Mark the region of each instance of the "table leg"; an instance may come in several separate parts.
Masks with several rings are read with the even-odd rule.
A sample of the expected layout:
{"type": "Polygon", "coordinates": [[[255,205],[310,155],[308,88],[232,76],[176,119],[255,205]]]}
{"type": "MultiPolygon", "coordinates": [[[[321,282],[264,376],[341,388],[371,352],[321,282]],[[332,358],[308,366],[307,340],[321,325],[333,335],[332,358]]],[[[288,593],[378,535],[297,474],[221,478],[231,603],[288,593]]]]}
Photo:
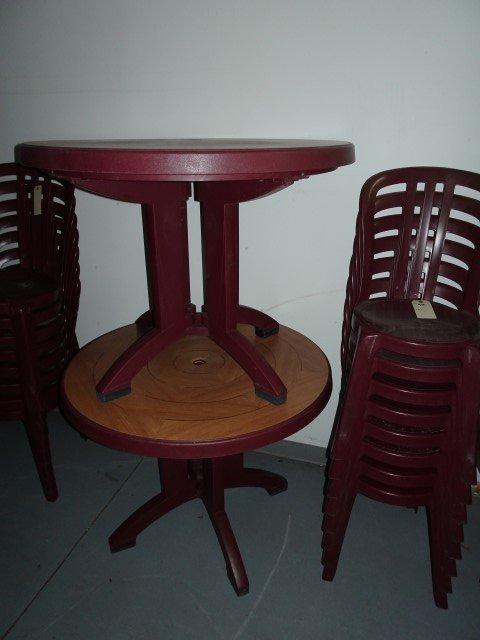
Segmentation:
{"type": "Polygon", "coordinates": [[[136,321],[139,337],[109,368],[97,384],[97,396],[106,402],[131,392],[131,379],[166,346],[189,333],[203,333],[208,335],[236,360],[253,381],[256,394],[274,404],[282,404],[286,398],[286,389],[279,377],[253,345],[236,330],[237,323],[254,324],[257,336],[265,338],[278,333],[279,324],[261,311],[238,305],[238,203],[264,196],[284,188],[294,182],[293,178],[199,183],[195,184],[196,199],[201,202],[202,216],[202,240],[204,259],[204,272],[205,314],[198,314],[190,301],[186,202],[190,195],[190,182],[150,182],[77,179],[78,186],[89,191],[129,202],[144,202],[142,208],[150,305],[150,309],[136,321]]]}
{"type": "Polygon", "coordinates": [[[249,582],[239,549],[225,509],[224,500],[224,459],[204,460],[203,468],[204,490],[202,499],[215,531],[225,559],[227,575],[238,596],[245,595],[249,589],[249,582]]]}
{"type": "MultiPolygon", "coordinates": [[[[239,317],[238,226],[238,204],[230,204],[213,200],[201,200],[201,214],[205,305],[209,336],[231,356],[245,371],[253,381],[256,394],[274,404],[282,404],[286,399],[286,388],[276,373],[251,343],[236,330],[239,317]]],[[[239,316],[248,317],[248,311],[242,310],[239,316]]],[[[274,327],[273,320],[270,328],[274,327]]]]}
{"type": "Polygon", "coordinates": [[[224,459],[225,463],[226,471],[224,483],[226,488],[245,487],[255,487],[264,488],[270,496],[282,492],[288,489],[288,481],[281,475],[255,468],[245,468],[243,462],[243,454],[238,454],[224,459]]]}
{"type": "Polygon", "coordinates": [[[159,467],[162,491],[139,508],[118,527],[111,535],[109,539],[110,550],[114,553],[135,546],[137,537],[142,531],[159,518],[175,508],[186,502],[201,496],[201,487],[188,475],[188,460],[159,460],[159,467]]]}
{"type": "Polygon", "coordinates": [[[161,350],[184,335],[191,320],[191,313],[189,282],[188,239],[186,205],[190,192],[190,184],[179,182],[177,183],[160,183],[157,188],[158,200],[153,204],[142,205],[146,260],[150,303],[150,314],[142,325],[142,329],[148,329],[149,322],[152,326],[115,361],[97,384],[97,394],[103,402],[129,393],[131,379],[161,350]]]}
{"type": "Polygon", "coordinates": [[[257,469],[244,468],[242,454],[220,458],[197,460],[159,460],[159,465],[162,491],[138,509],[113,532],[109,539],[110,548],[113,553],[136,545],[136,537],[153,522],[176,507],[192,499],[201,498],[212,523],[225,559],[227,574],[237,594],[242,595],[248,593],[249,583],[241,555],[225,509],[224,492],[226,488],[249,486],[263,487],[271,495],[287,489],[287,480],[279,475],[257,469]]]}

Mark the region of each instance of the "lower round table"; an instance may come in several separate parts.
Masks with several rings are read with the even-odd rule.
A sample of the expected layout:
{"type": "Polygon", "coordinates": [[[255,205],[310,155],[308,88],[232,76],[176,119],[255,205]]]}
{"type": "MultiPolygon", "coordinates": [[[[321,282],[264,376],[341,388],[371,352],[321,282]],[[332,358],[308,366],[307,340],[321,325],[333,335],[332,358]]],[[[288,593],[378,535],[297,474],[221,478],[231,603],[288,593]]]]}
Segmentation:
{"type": "Polygon", "coordinates": [[[331,388],[330,366],[321,349],[304,336],[286,327],[281,327],[278,334],[265,338],[257,337],[252,326],[238,325],[239,331],[263,356],[284,382],[288,390],[288,399],[281,405],[271,404],[256,396],[247,373],[220,347],[205,335],[189,335],[166,347],[132,380],[132,393],[105,404],[99,401],[96,391],[97,382],[115,359],[138,338],[139,328],[134,324],[113,331],[91,342],[76,355],[65,372],[62,387],[62,406],[67,417],[78,430],[103,445],[134,453],[158,458],[162,491],[138,509],[114,531],[109,540],[111,552],[116,552],[135,545],[137,536],[150,524],[184,502],[197,498],[202,499],[214,528],[225,558],[227,573],[237,595],[248,593],[248,579],[236,541],[224,508],[224,489],[245,486],[263,487],[271,496],[288,488],[286,478],[270,472],[243,467],[243,452],[277,441],[301,429],[320,413],[329,399],[331,388]]]}

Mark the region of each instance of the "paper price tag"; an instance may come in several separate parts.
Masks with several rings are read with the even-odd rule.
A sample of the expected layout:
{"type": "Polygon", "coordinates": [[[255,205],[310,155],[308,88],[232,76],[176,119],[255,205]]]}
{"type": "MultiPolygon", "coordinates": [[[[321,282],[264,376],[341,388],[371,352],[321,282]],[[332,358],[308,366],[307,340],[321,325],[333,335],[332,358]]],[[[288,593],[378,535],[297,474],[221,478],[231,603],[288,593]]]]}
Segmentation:
{"type": "Polygon", "coordinates": [[[42,186],[38,185],[33,188],[33,215],[42,215],[42,198],[43,200],[42,186]]]}
{"type": "Polygon", "coordinates": [[[417,318],[424,319],[436,319],[437,317],[431,303],[429,301],[421,300],[412,300],[412,305],[416,314],[417,318]]]}

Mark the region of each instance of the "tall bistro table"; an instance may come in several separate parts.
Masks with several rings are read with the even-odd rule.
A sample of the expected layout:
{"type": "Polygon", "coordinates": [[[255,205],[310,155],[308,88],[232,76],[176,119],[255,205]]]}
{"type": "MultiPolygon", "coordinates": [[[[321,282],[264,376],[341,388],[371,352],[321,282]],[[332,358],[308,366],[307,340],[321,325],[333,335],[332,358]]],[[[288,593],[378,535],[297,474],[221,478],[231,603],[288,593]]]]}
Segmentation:
{"type": "Polygon", "coordinates": [[[248,578],[224,508],[224,488],[259,485],[272,494],[287,489],[286,480],[279,475],[243,467],[243,452],[278,440],[299,430],[320,413],[329,398],[331,387],[330,368],[322,351],[307,338],[279,324],[264,312],[239,304],[239,204],[279,191],[300,179],[333,170],[354,161],[354,146],[348,142],[293,140],[164,140],[56,141],[22,143],[16,147],[16,161],[28,167],[34,167],[100,196],[141,204],[149,293],[149,308],[135,323],[104,335],[83,348],[67,368],[62,385],[63,410],[76,428],[104,445],[158,458],[162,491],[131,515],[109,538],[112,552],[134,545],[138,534],[156,519],[188,500],[201,497],[211,518],[225,558],[228,575],[238,595],[248,592],[248,578]],[[193,185],[194,198],[200,203],[203,259],[204,304],[199,312],[190,300],[186,204],[193,185]]]}

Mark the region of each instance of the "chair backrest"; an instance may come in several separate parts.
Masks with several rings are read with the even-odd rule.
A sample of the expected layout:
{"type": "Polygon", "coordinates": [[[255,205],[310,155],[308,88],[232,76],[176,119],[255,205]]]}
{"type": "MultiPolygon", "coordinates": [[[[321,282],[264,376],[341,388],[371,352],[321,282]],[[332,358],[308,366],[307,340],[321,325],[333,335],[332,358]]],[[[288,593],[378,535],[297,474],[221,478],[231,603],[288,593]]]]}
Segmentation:
{"type": "Polygon", "coordinates": [[[354,246],[347,287],[342,337],[342,368],[345,365],[354,307],[364,300],[375,298],[396,299],[400,298],[432,300],[479,316],[480,271],[480,175],[472,172],[436,167],[410,167],[386,171],[375,175],[366,181],[361,191],[354,246]]]}
{"type": "Polygon", "coordinates": [[[78,236],[73,185],[59,181],[36,171],[13,163],[0,164],[0,270],[19,266],[33,269],[45,274],[58,278],[62,290],[63,310],[66,325],[67,345],[73,345],[80,289],[79,273],[78,236]]]}

